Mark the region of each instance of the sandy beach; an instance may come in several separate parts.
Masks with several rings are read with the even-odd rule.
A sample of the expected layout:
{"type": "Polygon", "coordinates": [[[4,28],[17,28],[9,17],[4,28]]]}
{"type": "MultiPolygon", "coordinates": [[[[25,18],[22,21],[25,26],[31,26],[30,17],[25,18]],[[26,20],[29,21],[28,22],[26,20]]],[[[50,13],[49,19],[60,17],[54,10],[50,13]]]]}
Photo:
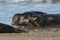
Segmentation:
{"type": "Polygon", "coordinates": [[[51,33],[53,34],[49,33],[37,33],[39,34],[31,33],[0,33],[0,40],[60,40],[60,33],[51,33]]]}

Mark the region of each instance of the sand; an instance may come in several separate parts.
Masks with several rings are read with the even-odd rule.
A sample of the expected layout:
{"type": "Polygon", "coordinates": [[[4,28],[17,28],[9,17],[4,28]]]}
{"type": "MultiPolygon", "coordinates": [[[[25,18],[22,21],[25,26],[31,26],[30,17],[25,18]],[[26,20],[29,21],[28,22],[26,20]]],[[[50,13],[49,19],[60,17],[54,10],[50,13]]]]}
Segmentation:
{"type": "Polygon", "coordinates": [[[0,40],[60,40],[60,33],[0,33],[0,40]]]}

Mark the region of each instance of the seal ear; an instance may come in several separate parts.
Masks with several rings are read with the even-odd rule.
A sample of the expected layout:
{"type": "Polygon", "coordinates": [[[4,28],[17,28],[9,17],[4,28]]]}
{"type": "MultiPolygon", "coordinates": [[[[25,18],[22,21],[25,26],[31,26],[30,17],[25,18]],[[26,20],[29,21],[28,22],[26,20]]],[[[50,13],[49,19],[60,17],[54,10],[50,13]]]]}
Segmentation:
{"type": "Polygon", "coordinates": [[[48,20],[49,21],[53,20],[53,17],[49,17],[47,18],[48,20]]]}

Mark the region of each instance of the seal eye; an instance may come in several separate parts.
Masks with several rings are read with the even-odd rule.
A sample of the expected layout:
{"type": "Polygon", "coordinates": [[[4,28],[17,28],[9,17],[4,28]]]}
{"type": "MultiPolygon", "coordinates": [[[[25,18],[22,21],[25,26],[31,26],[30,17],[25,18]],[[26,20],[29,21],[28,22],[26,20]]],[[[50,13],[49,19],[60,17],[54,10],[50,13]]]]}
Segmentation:
{"type": "Polygon", "coordinates": [[[12,24],[16,24],[18,20],[18,16],[15,16],[13,19],[13,20],[12,24]]]}
{"type": "Polygon", "coordinates": [[[14,22],[16,19],[17,18],[14,18],[14,22]]]}
{"type": "Polygon", "coordinates": [[[18,16],[14,17],[14,21],[17,21],[18,17],[16,17],[18,16]]]}

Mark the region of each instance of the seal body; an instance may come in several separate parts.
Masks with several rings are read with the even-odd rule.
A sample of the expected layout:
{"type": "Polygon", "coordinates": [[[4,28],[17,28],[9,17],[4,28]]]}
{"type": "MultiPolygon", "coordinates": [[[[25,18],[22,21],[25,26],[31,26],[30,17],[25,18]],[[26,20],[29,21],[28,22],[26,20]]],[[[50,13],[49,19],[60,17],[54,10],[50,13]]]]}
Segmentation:
{"type": "Polygon", "coordinates": [[[11,26],[6,24],[0,23],[0,33],[17,33],[26,32],[24,30],[20,30],[11,26]]]}
{"type": "Polygon", "coordinates": [[[39,11],[30,11],[30,12],[25,12],[21,14],[15,14],[12,21],[12,25],[16,25],[16,26],[19,26],[18,28],[20,27],[20,28],[24,28],[24,29],[45,28],[47,26],[47,27],[50,26],[51,27],[52,25],[59,25],[60,24],[60,14],[48,14],[43,12],[39,12],[39,11]],[[20,26],[21,26],[21,27],[20,26]]]}
{"type": "Polygon", "coordinates": [[[31,11],[29,12],[25,12],[21,14],[15,14],[12,21],[12,25],[20,26],[18,25],[23,26],[25,26],[22,28],[28,28],[29,29],[36,28],[37,26],[37,28],[41,26],[41,25],[44,26],[45,24],[45,17],[46,13],[37,11],[31,11]]]}
{"type": "Polygon", "coordinates": [[[50,14],[45,16],[45,21],[46,21],[45,25],[56,25],[60,24],[60,14],[50,14]]]}

